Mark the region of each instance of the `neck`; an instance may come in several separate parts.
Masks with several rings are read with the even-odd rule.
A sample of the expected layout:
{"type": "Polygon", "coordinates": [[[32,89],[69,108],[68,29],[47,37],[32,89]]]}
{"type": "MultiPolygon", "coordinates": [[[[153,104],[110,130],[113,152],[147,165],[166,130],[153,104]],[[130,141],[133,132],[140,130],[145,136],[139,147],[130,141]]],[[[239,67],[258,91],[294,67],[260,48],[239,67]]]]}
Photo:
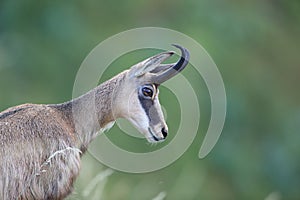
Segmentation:
{"type": "Polygon", "coordinates": [[[64,108],[63,112],[65,113],[67,109],[68,111],[67,118],[69,119],[71,124],[73,125],[75,134],[78,136],[77,146],[84,151],[89,143],[96,137],[99,132],[111,127],[117,116],[114,115],[113,109],[115,105],[115,99],[118,92],[118,86],[122,85],[122,81],[127,73],[122,73],[117,76],[103,83],[82,96],[60,105],[61,108],[64,108]]]}

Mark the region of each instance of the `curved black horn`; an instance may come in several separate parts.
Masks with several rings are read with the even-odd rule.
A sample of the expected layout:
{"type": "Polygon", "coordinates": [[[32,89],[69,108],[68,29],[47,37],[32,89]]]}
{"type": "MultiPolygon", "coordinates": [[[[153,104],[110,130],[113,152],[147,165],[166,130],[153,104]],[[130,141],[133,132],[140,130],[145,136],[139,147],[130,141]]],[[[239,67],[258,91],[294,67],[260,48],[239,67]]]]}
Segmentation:
{"type": "Polygon", "coordinates": [[[154,83],[160,84],[176,75],[177,74],[185,68],[189,61],[189,56],[190,58],[189,51],[183,47],[179,46],[180,45],[173,44],[173,45],[181,50],[181,55],[182,53],[180,60],[169,69],[167,70],[163,73],[158,75],[154,78],[154,83]]]}

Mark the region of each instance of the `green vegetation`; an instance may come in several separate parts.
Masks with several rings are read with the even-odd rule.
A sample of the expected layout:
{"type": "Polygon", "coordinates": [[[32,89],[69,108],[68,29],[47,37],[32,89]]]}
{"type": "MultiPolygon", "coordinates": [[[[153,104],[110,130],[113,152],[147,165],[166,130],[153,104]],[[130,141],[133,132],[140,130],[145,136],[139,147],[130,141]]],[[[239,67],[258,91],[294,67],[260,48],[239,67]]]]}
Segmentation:
{"type": "MultiPolygon", "coordinates": [[[[135,27],[154,26],[174,29],[192,37],[204,47],[215,61],[223,77],[227,93],[228,107],[226,122],[222,135],[213,151],[203,160],[198,159],[198,152],[210,119],[210,99],[204,82],[191,67],[182,73],[191,79],[191,83],[197,93],[201,110],[201,120],[198,134],[193,143],[183,156],[170,166],[155,172],[144,174],[131,174],[115,171],[106,181],[98,184],[88,197],[84,197],[84,188],[96,175],[107,168],[88,154],[83,157],[82,173],[76,183],[76,191],[69,199],[91,199],[96,195],[102,195],[102,199],[128,199],[132,200],[151,199],[164,191],[168,200],[183,199],[207,199],[212,200],[251,199],[300,199],[300,95],[299,91],[300,69],[300,1],[295,0],[285,1],[281,0],[267,1],[199,1],[195,0],[177,1],[166,0],[162,1],[96,1],[92,0],[82,1],[45,1],[29,0],[25,1],[5,0],[0,2],[0,110],[16,105],[28,102],[37,103],[58,103],[71,99],[73,85],[78,68],[85,57],[98,43],[115,34],[135,27]]],[[[113,142],[118,143],[118,137],[123,139],[118,145],[131,151],[146,152],[163,147],[174,137],[171,132],[169,140],[153,147],[144,140],[122,135],[117,126],[107,133],[113,142]]],[[[167,89],[161,88],[161,102],[169,113],[167,121],[171,130],[177,130],[180,119],[179,103],[167,89]]],[[[145,51],[139,54],[124,56],[111,65],[124,64],[119,67],[112,67],[104,74],[103,81],[127,68],[142,57],[153,55],[153,51],[145,51]]]]}

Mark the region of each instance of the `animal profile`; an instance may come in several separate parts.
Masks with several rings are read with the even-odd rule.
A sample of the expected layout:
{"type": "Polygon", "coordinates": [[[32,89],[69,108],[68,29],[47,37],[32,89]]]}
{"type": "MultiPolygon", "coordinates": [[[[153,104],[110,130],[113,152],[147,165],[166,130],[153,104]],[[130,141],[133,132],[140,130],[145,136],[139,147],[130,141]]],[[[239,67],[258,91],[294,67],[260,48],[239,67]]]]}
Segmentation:
{"type": "Polygon", "coordinates": [[[0,199],[4,200],[21,199],[63,199],[72,192],[74,182],[79,173],[80,167],[80,159],[92,140],[98,135],[100,131],[111,127],[117,118],[124,118],[130,121],[145,137],[151,143],[159,142],[165,140],[168,134],[168,130],[158,98],[159,90],[159,85],[177,74],[185,68],[188,63],[189,57],[188,50],[178,45],[173,45],[181,50],[181,57],[177,63],[161,64],[175,53],[171,51],[163,52],[136,64],[129,69],[122,72],[81,96],[61,104],[26,104],[13,107],[0,113],[0,199]]]}

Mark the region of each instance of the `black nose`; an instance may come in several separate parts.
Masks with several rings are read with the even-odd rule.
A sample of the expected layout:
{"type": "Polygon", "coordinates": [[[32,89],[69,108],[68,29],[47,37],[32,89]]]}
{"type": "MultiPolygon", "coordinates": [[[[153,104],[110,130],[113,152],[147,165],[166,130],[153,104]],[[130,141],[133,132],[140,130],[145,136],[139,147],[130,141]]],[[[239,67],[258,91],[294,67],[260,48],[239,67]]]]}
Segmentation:
{"type": "Polygon", "coordinates": [[[164,138],[166,138],[168,134],[168,132],[166,128],[164,126],[161,131],[164,138]]]}

